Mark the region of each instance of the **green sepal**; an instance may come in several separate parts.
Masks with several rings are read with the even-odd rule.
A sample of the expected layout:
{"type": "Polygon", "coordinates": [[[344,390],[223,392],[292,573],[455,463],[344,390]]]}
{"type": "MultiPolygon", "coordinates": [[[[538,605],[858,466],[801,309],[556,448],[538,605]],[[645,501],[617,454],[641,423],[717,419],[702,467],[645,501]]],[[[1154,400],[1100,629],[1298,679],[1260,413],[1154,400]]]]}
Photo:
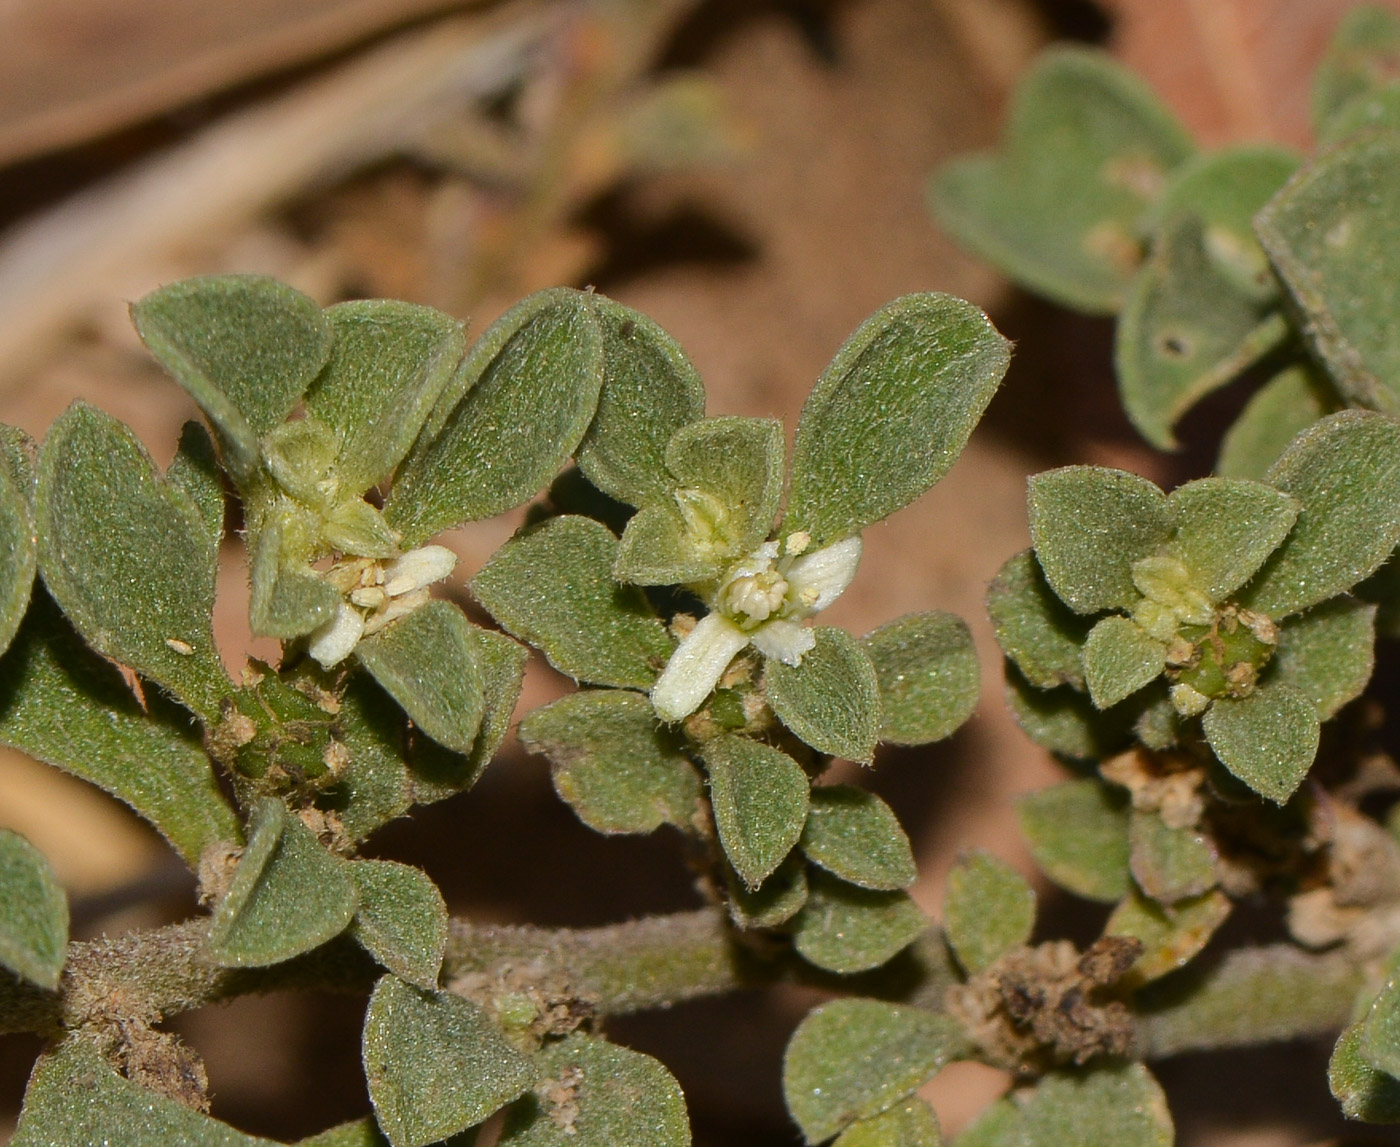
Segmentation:
{"type": "Polygon", "coordinates": [[[221,434],[231,474],[243,485],[255,474],[259,439],[287,417],[330,357],[333,333],[318,307],[305,295],[273,279],[249,274],[192,278],[163,287],[143,297],[130,308],[134,325],[150,351],[195,400],[221,434]]]}
{"type": "Polygon", "coordinates": [[[1361,1019],[1359,1050],[1367,1063],[1393,1077],[1400,1077],[1400,976],[1392,974],[1361,1019]]]}
{"type": "Polygon", "coordinates": [[[533,1093],[512,1107],[506,1117],[499,1143],[513,1147],[690,1147],[691,1134],[684,1096],[672,1073],[655,1058],[576,1031],[562,1040],[546,1045],[534,1059],[540,1079],[533,1093]],[[569,1090],[567,1100],[557,1094],[560,1084],[569,1090]]]}
{"type": "Polygon", "coordinates": [[[767,701],[780,720],[805,743],[820,752],[864,763],[872,761],[882,722],[879,682],[873,664],[857,640],[841,628],[822,626],[813,629],[816,642],[795,668],[769,657],[764,664],[763,686],[767,701]]]}
{"type": "Polygon", "coordinates": [[[1377,606],[1340,595],[1280,624],[1278,644],[1270,665],[1270,679],[1289,684],[1305,695],[1313,704],[1321,721],[1329,720],[1341,707],[1362,694],[1374,668],[1377,606]]]}
{"type": "MultiPolygon", "coordinates": [[[[1136,429],[1156,448],[1170,451],[1178,446],[1173,430],[1178,420],[1201,399],[1229,382],[1286,339],[1290,330],[1269,297],[1261,299],[1242,291],[1235,268],[1223,267],[1212,251],[1210,227],[1198,216],[1189,214],[1174,217],[1159,236],[1151,255],[1129,289],[1115,334],[1114,361],[1123,408],[1136,429]]],[[[1266,280],[1270,278],[1266,262],[1261,269],[1266,280]]]]}
{"type": "Polygon", "coordinates": [[[1184,565],[1192,586],[1201,591],[1214,603],[1222,601],[1247,581],[1287,537],[1297,518],[1300,504],[1288,494],[1263,483],[1233,478],[1211,477],[1190,482],[1173,491],[1167,502],[1175,520],[1175,530],[1167,551],[1184,565]]]}
{"type": "Polygon", "coordinates": [[[281,963],[321,945],[347,929],[356,910],[356,889],[344,862],[323,848],[312,832],[276,798],[266,797],[255,803],[249,821],[249,840],[225,895],[215,908],[205,949],[209,960],[221,967],[263,967],[281,963]]]}
{"type": "Polygon", "coordinates": [[[500,1108],[521,1096],[536,1080],[534,1065],[511,1045],[481,1005],[449,993],[423,991],[387,974],[375,986],[367,1011],[362,1040],[363,1063],[370,1096],[380,1128],[393,1147],[424,1147],[482,1122],[500,1108]]]}
{"type": "Polygon", "coordinates": [[[604,833],[649,833],[666,822],[688,831],[692,830],[702,795],[700,776],[682,751],[676,736],[657,721],[646,696],[621,689],[577,692],[531,712],[520,724],[519,737],[526,749],[549,758],[554,789],[588,827],[604,833]]]}
{"type": "Polygon", "coordinates": [[[339,442],[333,473],[342,496],[359,495],[387,478],[411,448],[421,428],[447,386],[466,348],[460,321],[433,308],[383,299],[346,302],[330,307],[323,313],[335,336],[330,360],[304,397],[308,414],[334,431],[339,442]]]}
{"type": "Polygon", "coordinates": [[[348,871],[355,888],[357,903],[350,933],[378,962],[401,980],[429,991],[436,988],[448,938],[448,917],[442,895],[431,879],[418,868],[392,861],[359,859],[349,862],[348,871]]]}
{"type": "Polygon", "coordinates": [[[964,1048],[965,1039],[952,1019],[913,1007],[903,1007],[872,999],[850,998],[831,1002],[813,1010],[801,1021],[788,1043],[783,1062],[783,1091],[787,1106],[808,1144],[822,1143],[860,1119],[871,1119],[901,1104],[964,1048]]]}
{"type": "Polygon", "coordinates": [[[0,654],[9,646],[20,626],[29,603],[38,562],[32,504],[27,487],[8,464],[0,464],[0,654]]]}
{"type": "Polygon", "coordinates": [[[1400,413],[1400,355],[1389,320],[1394,280],[1373,253],[1391,248],[1400,221],[1400,132],[1381,130],[1359,134],[1313,159],[1259,213],[1255,224],[1259,238],[1302,317],[1300,333],[1341,392],[1352,404],[1400,413]]]}
{"type": "Polygon", "coordinates": [[[45,857],[22,836],[7,829],[0,829],[0,965],[43,989],[54,990],[58,987],[67,952],[69,913],[66,896],[45,857]]]}
{"type": "Polygon", "coordinates": [[[1100,620],[1090,632],[1082,649],[1086,683],[1092,700],[1098,709],[1108,709],[1145,687],[1158,677],[1165,668],[1166,645],[1147,633],[1133,621],[1120,615],[1111,615],[1100,620]]]}
{"type": "Polygon", "coordinates": [[[102,1057],[95,1045],[82,1035],[70,1035],[40,1058],[30,1079],[24,1107],[10,1147],[90,1147],[115,1143],[130,1147],[279,1147],[273,1141],[245,1134],[202,1113],[123,1078],[102,1057]]]}
{"type": "Polygon", "coordinates": [[[191,868],[197,868],[203,850],[216,843],[242,841],[238,821],[221,792],[208,756],[191,728],[176,726],[163,713],[144,711],[116,670],[85,646],[42,590],[38,590],[18,635],[0,662],[0,743],[89,781],[121,800],[156,827],[191,868]]]}
{"type": "Polygon", "coordinates": [[[1307,363],[1296,363],[1279,372],[1254,394],[1223,438],[1215,469],[1220,476],[1262,480],[1295,437],[1321,418],[1339,409],[1340,403],[1335,392],[1325,381],[1317,369],[1307,363]]]}
{"type": "Polygon", "coordinates": [[[224,530],[225,504],[223,478],[214,441],[202,423],[192,421],[184,423],[175,455],[166,473],[167,481],[185,491],[198,509],[209,535],[217,546],[222,539],[224,530]]]}
{"type": "Polygon", "coordinates": [[[1347,1118],[1374,1124],[1400,1124],[1400,1079],[1377,1069],[1363,1056],[1364,1021],[1358,1021],[1345,1029],[1337,1040],[1328,1067],[1329,1088],[1347,1118]]]}
{"type": "Polygon", "coordinates": [[[873,793],[848,785],[831,785],[812,788],[808,816],[800,841],[801,849],[808,859],[845,881],[867,889],[891,891],[908,887],[918,876],[910,843],[896,816],[886,803],[873,793]]]}
{"type": "Polygon", "coordinates": [[[853,333],[812,388],[803,408],[794,441],[791,486],[782,532],[807,531],[813,548],[821,548],[851,536],[915,500],[947,473],[961,452],[1006,371],[1009,361],[1009,345],[980,310],[963,300],[936,293],[907,295],[882,307],[853,333]]]}
{"type": "MultiPolygon", "coordinates": [[[[724,564],[718,552],[698,544],[681,511],[674,505],[657,504],[644,507],[629,519],[623,532],[612,574],[618,581],[638,585],[685,585],[703,582],[719,577],[724,564]]],[[[702,500],[702,507],[709,508],[702,500]]]]}
{"type": "Polygon", "coordinates": [[[1133,564],[1157,552],[1169,538],[1172,522],[1167,497],[1150,481],[1125,471],[1091,466],[1069,466],[1034,475],[1029,481],[1028,503],[1031,535],[1037,560],[1056,595],[1079,614],[1092,614],[1106,609],[1130,607],[1142,598],[1133,578],[1133,564]]]}
{"type": "Polygon", "coordinates": [[[36,500],[39,564],[45,583],[62,610],[92,647],[167,688],[208,724],[218,717],[220,700],[233,692],[213,640],[212,621],[217,547],[193,498],[160,476],[143,446],[128,428],[96,408],[77,402],[53,424],[40,454],[36,500]]]}
{"type": "Polygon", "coordinates": [[[619,548],[616,538],[601,524],[582,517],[568,516],[552,519],[515,537],[494,555],[471,582],[472,593],[506,630],[540,648],[555,668],[582,682],[643,690],[651,685],[672,652],[672,641],[639,590],[614,582],[611,571],[619,548]]]}
{"type": "Polygon", "coordinates": [[[274,520],[250,538],[250,584],[249,624],[254,635],[289,640],[308,634],[333,619],[341,602],[341,595],[331,584],[315,574],[305,565],[285,560],[283,552],[283,525],[274,520]]]}
{"type": "Polygon", "coordinates": [[[1316,755],[1321,729],[1315,706],[1302,690],[1284,681],[1273,680],[1258,687],[1245,698],[1224,697],[1214,701],[1202,718],[1202,728],[1214,753],[1225,767],[1254,791],[1282,806],[1301,784],[1316,755]]]}
{"type": "Polygon", "coordinates": [[[588,294],[570,289],[555,288],[533,294],[500,317],[467,353],[397,475],[383,510],[390,525],[402,534],[407,549],[448,527],[493,516],[523,503],[546,486],[583,438],[595,411],[603,378],[603,335],[588,294]]]}
{"type": "Polygon", "coordinates": [[[961,618],[939,610],[905,615],[863,636],[859,643],[875,668],[882,721],[878,739],[889,744],[907,745],[931,743],[949,736],[971,717],[980,695],[980,664],[970,630],[961,618]]]}
{"type": "Polygon", "coordinates": [[[1278,621],[1347,590],[1379,568],[1400,541],[1400,421],[1366,411],[1348,410],[1324,418],[1298,436],[1270,470],[1266,481],[1293,497],[1301,507],[1290,534],[1241,593],[1239,602],[1278,621]]]}
{"type": "Polygon", "coordinates": [[[473,627],[456,604],[434,599],[361,641],[354,652],[357,659],[423,732],[443,746],[461,754],[472,752],[485,709],[483,674],[477,660],[477,646],[471,634],[473,627]]]}
{"type": "Polygon", "coordinates": [[[815,868],[809,872],[807,901],[793,923],[793,944],[799,954],[810,963],[822,969],[844,975],[867,971],[881,966],[920,937],[929,928],[929,921],[905,890],[877,891],[855,886],[815,868]]]}
{"type": "Polygon", "coordinates": [[[1167,826],[1157,811],[1134,809],[1131,814],[1129,832],[1131,870],[1136,883],[1146,896],[1161,903],[1170,904],[1204,893],[1216,885],[1215,850],[1210,840],[1192,828],[1167,826]]]}
{"type": "Polygon", "coordinates": [[[751,889],[763,884],[799,841],[808,814],[810,785],[806,774],[794,759],[772,747],[736,734],[723,734],[704,743],[701,753],[710,782],[710,798],[720,842],[732,866],[751,889]]]}
{"type": "Polygon", "coordinates": [[[930,204],[944,229],[1019,283],[1062,304],[1091,313],[1109,314],[1117,310],[1141,258],[1140,228],[1144,215],[1161,193],[1169,173],[1192,154],[1193,142],[1165,106],[1137,77],[1100,51],[1062,48],[1044,52],[1017,88],[1001,152],[965,159],[943,168],[930,186],[930,204]]]}
{"type": "Polygon", "coordinates": [[[939,1123],[933,1109],[921,1099],[915,1098],[869,1119],[857,1120],[839,1136],[832,1147],[943,1147],[944,1141],[939,1123]]]}
{"type": "Polygon", "coordinates": [[[1332,121],[1354,101],[1389,86],[1395,77],[1394,62],[1400,50],[1400,20],[1394,12],[1376,4],[1365,4],[1350,10],[1339,23],[1313,76],[1309,105],[1314,132],[1320,136],[1326,135],[1332,121]]]}
{"type": "Polygon", "coordinates": [[[1052,881],[1084,898],[1112,903],[1121,899],[1131,888],[1128,808],[1125,794],[1095,779],[1085,778],[1062,782],[1021,798],[1017,805],[1018,821],[1034,860],[1052,881]]]}
{"type": "Polygon", "coordinates": [[[1023,1147],[1063,1147],[1070,1143],[1135,1147],[1172,1147],[1175,1140],[1173,1124],[1164,1093],[1145,1065],[1119,1062],[1078,1070],[1058,1070],[1044,1077],[1021,1109],[1023,1147]]]}
{"type": "Polygon", "coordinates": [[[775,928],[791,920],[805,905],[808,894],[807,866],[801,855],[794,852],[757,888],[749,889],[730,865],[725,865],[725,886],[728,914],[739,929],[775,928]]]}
{"type": "Polygon", "coordinates": [[[1106,712],[1098,710],[1087,695],[1068,686],[1042,690],[1028,683],[1014,664],[1007,662],[1005,699],[1018,725],[1036,744],[1060,756],[1074,760],[1104,759],[1123,747],[1129,739],[1137,713],[1134,704],[1119,705],[1106,712]]]}
{"type": "Polygon", "coordinates": [[[782,423],[772,419],[730,416],[693,421],[681,427],[669,440],[665,453],[666,466],[673,478],[673,489],[701,491],[718,499],[720,514],[710,537],[699,537],[702,551],[710,549],[727,558],[747,555],[769,536],[782,495],[785,447],[782,423]]]}
{"type": "Polygon", "coordinates": [[[1009,950],[1029,941],[1035,921],[1036,897],[1031,885],[1005,862],[983,851],[960,856],[948,875],[943,905],[943,925],[946,938],[964,971],[971,976],[989,966],[1009,950]]]}
{"type": "Polygon", "coordinates": [[[1070,608],[1051,590],[1033,550],[1024,550],[1007,561],[990,584],[985,601],[997,641],[1006,657],[1018,668],[1027,682],[1043,690],[1067,684],[1079,690],[1084,687],[1081,649],[1092,626],[1070,608]]]}
{"type": "Polygon", "coordinates": [[[1121,979],[1125,987],[1137,989],[1185,966],[1201,951],[1232,911],[1231,901],[1217,888],[1172,904],[1165,904],[1149,899],[1134,888],[1117,906],[1105,925],[1105,934],[1134,937],[1143,943],[1143,952],[1121,979]]]}
{"type": "Polygon", "coordinates": [[[677,342],[649,317],[596,294],[592,301],[603,334],[603,381],[594,418],[576,452],[579,467],[596,487],[621,502],[640,507],[665,502],[675,484],[665,462],[667,444],[676,430],[703,417],[706,396],[702,380],[677,342]]]}

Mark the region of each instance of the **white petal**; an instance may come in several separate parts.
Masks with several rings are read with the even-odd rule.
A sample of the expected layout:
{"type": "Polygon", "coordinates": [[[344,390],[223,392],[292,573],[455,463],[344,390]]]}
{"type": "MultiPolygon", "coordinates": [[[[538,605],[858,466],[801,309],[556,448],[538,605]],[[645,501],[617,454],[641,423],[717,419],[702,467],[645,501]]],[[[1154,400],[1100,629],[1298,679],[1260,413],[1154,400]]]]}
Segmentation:
{"type": "Polygon", "coordinates": [[[345,602],[341,602],[334,618],[311,633],[308,653],[325,668],[331,668],[343,660],[354,650],[364,632],[364,620],[360,612],[345,602]]]}
{"type": "Polygon", "coordinates": [[[427,586],[449,575],[456,566],[458,559],[452,551],[440,545],[429,545],[407,552],[384,569],[384,590],[390,596],[399,596],[427,586]]]}
{"type": "Polygon", "coordinates": [[[731,661],[749,642],[749,636],[719,613],[710,613],[700,620],[675,651],[651,691],[651,699],[656,715],[666,722],[679,721],[695,711],[715,687],[731,661]]]}
{"type": "Polygon", "coordinates": [[[797,617],[809,616],[829,606],[847,588],[854,576],[861,556],[862,544],[859,536],[853,536],[816,551],[797,557],[785,574],[790,587],[789,598],[795,608],[789,611],[789,616],[797,617]]]}
{"type": "Polygon", "coordinates": [[[761,626],[753,633],[751,639],[755,647],[766,656],[793,667],[799,666],[803,657],[816,643],[815,632],[795,621],[779,619],[761,626]]]}

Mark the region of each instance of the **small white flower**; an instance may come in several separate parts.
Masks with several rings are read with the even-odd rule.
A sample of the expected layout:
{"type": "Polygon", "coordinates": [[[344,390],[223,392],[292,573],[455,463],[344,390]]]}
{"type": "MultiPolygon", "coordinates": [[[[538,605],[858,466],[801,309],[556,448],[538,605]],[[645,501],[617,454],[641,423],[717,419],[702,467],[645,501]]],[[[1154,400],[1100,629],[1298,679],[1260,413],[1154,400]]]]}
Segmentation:
{"type": "Polygon", "coordinates": [[[751,643],[765,656],[795,667],[815,644],[815,634],[799,623],[830,605],[845,589],[853,578],[861,553],[860,537],[851,537],[810,553],[804,553],[809,538],[794,534],[782,555],[777,542],[769,542],[733,566],[722,578],[710,604],[712,609],[683,639],[650,692],[654,710],[663,721],[676,722],[693,713],[716,686],[734,657],[751,643]]]}
{"type": "Polygon", "coordinates": [[[405,553],[386,566],[370,559],[358,558],[328,572],[327,577],[349,600],[342,600],[334,617],[311,633],[308,653],[325,668],[332,668],[352,653],[361,639],[376,632],[430,600],[427,587],[451,573],[457,562],[456,555],[446,547],[429,545],[405,553]]]}

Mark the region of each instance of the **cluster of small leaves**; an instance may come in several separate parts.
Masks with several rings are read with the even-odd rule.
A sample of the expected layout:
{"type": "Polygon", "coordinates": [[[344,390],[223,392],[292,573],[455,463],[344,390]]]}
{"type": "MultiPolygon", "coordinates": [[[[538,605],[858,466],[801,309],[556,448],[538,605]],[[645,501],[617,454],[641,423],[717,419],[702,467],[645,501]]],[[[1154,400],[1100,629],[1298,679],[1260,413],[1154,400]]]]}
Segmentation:
{"type": "Polygon", "coordinates": [[[1019,86],[1001,150],[950,164],[930,184],[930,205],[944,228],[1015,281],[1067,306],[1095,314],[1117,314],[1116,366],[1124,409],[1145,438],[1163,450],[1175,447],[1174,426],[1201,398],[1257,366],[1269,376],[1224,440],[1218,467],[1222,475],[1259,478],[1294,434],[1325,413],[1350,405],[1396,413],[1400,408],[1396,353],[1387,334],[1391,291],[1387,265],[1369,253],[1391,249],[1400,234],[1400,88],[1393,65],[1400,21],[1388,8],[1360,7],[1343,20],[1313,81],[1311,108],[1318,153],[1310,160],[1278,146],[1242,144],[1202,153],[1153,92],[1103,53],[1066,48],[1046,53],[1019,86]]]}
{"type": "MultiPolygon", "coordinates": [[[[890,807],[860,787],[817,783],[835,757],[870,763],[877,743],[916,744],[949,736],[972,712],[979,673],[967,625],[947,613],[910,614],[858,640],[840,629],[801,624],[837,597],[855,573],[862,530],[915,499],[951,468],[1007,367],[1008,346],[976,308],[942,295],[907,296],[858,329],[814,388],[799,425],[789,474],[781,425],[769,419],[704,418],[704,388],[678,345],[647,318],[588,291],[545,290],[508,311],[468,349],[459,322],[429,308],[372,300],[324,308],[271,279],[232,275],[174,283],[135,304],[132,317],[147,346],[205,412],[210,429],[191,423],[164,474],[126,426],[80,402],[57,421],[41,447],[6,428],[0,466],[0,740],[103,787],[150,821],[198,874],[210,911],[198,961],[222,969],[269,970],[331,944],[350,945],[384,971],[369,999],[362,1053],[374,1118],[325,1132],[314,1143],[471,1143],[480,1124],[505,1107],[502,1144],[688,1144],[684,1099],[664,1066],[595,1035],[586,1004],[562,1020],[527,991],[455,992],[441,982],[450,929],[442,896],[426,872],[356,853],[384,822],[470,787],[502,742],[520,690],[527,649],[428,592],[456,563],[431,535],[529,502],[573,459],[525,528],[478,571],[469,588],[495,621],[586,687],[526,717],[520,738],[550,759],[557,791],[589,826],[608,834],[677,826],[709,857],[708,887],[737,932],[759,929],[812,966],[842,975],[879,968],[925,933],[928,923],[905,891],[916,875],[909,842],[890,807]],[[230,497],[249,559],[252,632],[281,641],[282,658],[229,677],[213,639],[214,583],[230,497]]],[[[108,1014],[84,1018],[40,1059],[15,1142],[258,1143],[202,1113],[203,1083],[171,1090],[134,1062],[129,1024],[108,1014]]],[[[42,991],[66,992],[67,903],[43,859],[22,837],[0,833],[0,965],[42,991]]],[[[931,1111],[874,1109],[853,1142],[935,1141],[931,1111]]],[[[198,1063],[168,1035],[151,1033],[161,1063],[198,1063]]],[[[910,1013],[915,1026],[933,1024],[951,1048],[955,1021],[910,1013]]]]}

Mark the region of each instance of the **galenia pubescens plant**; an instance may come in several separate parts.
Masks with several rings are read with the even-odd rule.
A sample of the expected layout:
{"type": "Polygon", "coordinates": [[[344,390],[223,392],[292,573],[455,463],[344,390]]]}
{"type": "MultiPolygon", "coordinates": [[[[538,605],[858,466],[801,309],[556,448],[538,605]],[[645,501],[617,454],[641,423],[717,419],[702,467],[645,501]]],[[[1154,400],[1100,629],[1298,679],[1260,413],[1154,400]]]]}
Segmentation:
{"type": "Polygon", "coordinates": [[[941,1001],[953,974],[946,950],[905,890],[916,876],[910,845],[890,808],[861,787],[819,782],[836,756],[869,763],[879,741],[910,744],[946,737],[968,717],[978,694],[978,666],[966,625],[947,613],[910,614],[863,637],[807,625],[854,577],[863,529],[917,498],[953,464],[1006,369],[1009,347],[976,308],[945,295],[913,295],[885,307],[858,330],[811,391],[787,471],[782,426],[768,419],[704,418],[704,388],[677,344],[646,317],[590,292],[557,289],[530,296],[467,348],[459,322],[432,309],[384,300],[324,308],[274,280],[232,275],[174,283],[132,307],[144,343],[203,409],[163,474],[126,426],[81,402],[57,419],[41,446],[7,427],[0,473],[0,741],[97,784],[146,817],[196,873],[208,913],[171,927],[69,945],[66,900],[42,857],[19,835],[0,831],[0,1031],[36,1031],[51,1040],[32,1074],[15,1144],[263,1144],[211,1117],[200,1059],[159,1024],[174,1014],[248,992],[301,987],[366,993],[363,1060],[373,1115],[304,1141],[326,1145],[476,1143],[487,1120],[501,1143],[664,1147],[691,1141],[684,1099],[664,1065],[604,1039],[605,1017],[789,976],[860,994],[813,1014],[788,1058],[788,1103],[810,1142],[937,1142],[933,1112],[911,1093],[949,1058],[981,1054],[941,1001]],[[586,687],[524,718],[521,740],[550,759],[556,788],[589,826],[610,833],[679,829],[707,907],[585,932],[490,927],[449,918],[432,878],[411,866],[357,855],[383,823],[469,788],[503,742],[528,654],[511,633],[586,687]],[[248,556],[252,632],[281,640],[281,658],[227,675],[212,635],[214,584],[230,498],[248,556]],[[480,627],[433,589],[456,565],[434,534],[517,507],[544,492],[524,529],[475,573],[470,589],[506,632],[480,627]],[[859,1058],[869,1043],[899,1043],[899,1071],[859,1058]]]}
{"type": "MultiPolygon", "coordinates": [[[[1392,335],[1394,251],[1400,239],[1400,19],[1386,9],[1359,8],[1342,21],[1313,83],[1312,106],[1318,152],[1311,160],[1274,146],[1233,146],[1202,154],[1151,91],[1104,55],[1076,48],[1047,53],[1020,86],[1001,150],[951,164],[930,183],[931,204],[942,225],[1016,281],[1078,311],[1117,315],[1115,363],[1124,409],[1151,444],[1172,449],[1174,424],[1204,395],[1245,374],[1268,379],[1225,435],[1215,475],[1165,493],[1135,474],[1095,467],[1065,467],[1030,481],[1031,549],[1007,562],[989,590],[988,607],[1007,662],[1008,699],[1024,730],[1081,774],[1021,802],[1020,823],[1039,864],[1058,885],[1114,906],[1103,936],[1135,939],[1142,949],[1117,984],[1130,989],[1138,1046],[1156,1054],[1340,1030],[1328,1082],[1348,1117],[1400,1123],[1400,814],[1400,771],[1380,747],[1384,697],[1350,706],[1371,679],[1375,634],[1396,635],[1395,545],[1400,539],[1400,365],[1392,335]],[[1196,958],[1241,900],[1283,902],[1291,943],[1196,958]]],[[[980,1147],[1035,1141],[1034,1100],[993,1110],[963,1139],[980,1147]]],[[[987,998],[1013,1012],[1022,1005],[1019,964],[988,987],[987,998]]]]}

